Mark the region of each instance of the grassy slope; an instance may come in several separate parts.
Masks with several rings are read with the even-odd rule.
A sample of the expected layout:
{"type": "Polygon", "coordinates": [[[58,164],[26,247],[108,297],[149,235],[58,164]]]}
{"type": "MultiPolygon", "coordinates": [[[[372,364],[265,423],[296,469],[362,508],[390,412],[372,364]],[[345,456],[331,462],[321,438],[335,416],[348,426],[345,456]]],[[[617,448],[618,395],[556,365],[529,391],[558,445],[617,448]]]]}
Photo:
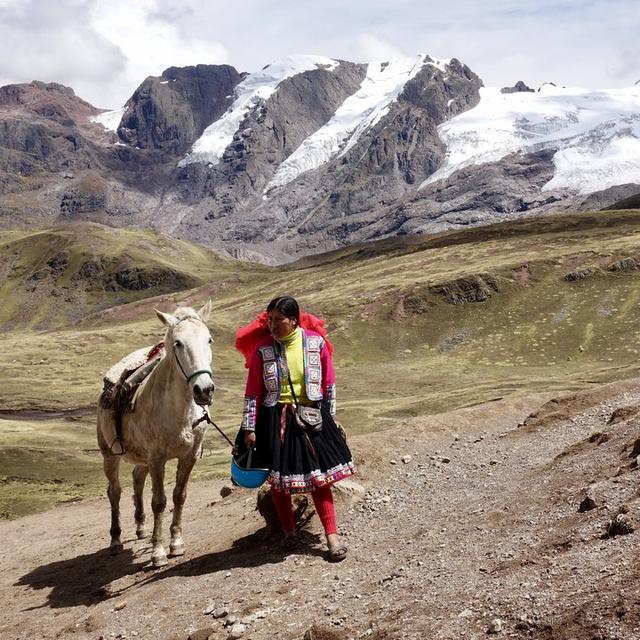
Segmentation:
{"type": "MultiPolygon", "coordinates": [[[[180,260],[185,272],[200,268],[207,285],[152,300],[147,299],[93,314],[88,320],[69,328],[37,332],[22,328],[0,336],[5,365],[0,371],[0,407],[81,407],[95,403],[102,372],[126,352],[162,338],[161,326],[152,313],[153,305],[169,310],[175,301],[199,305],[211,297],[215,305],[211,324],[215,336],[216,394],[213,411],[216,421],[230,434],[238,426],[244,377],[243,365],[232,347],[234,328],[250,319],[274,295],[291,291],[309,309],[327,318],[336,349],[341,419],[354,431],[375,430],[406,422],[409,417],[480,402],[512,393],[581,388],[591,383],[638,375],[637,355],[640,348],[639,272],[610,273],[606,267],[620,258],[640,256],[640,212],[629,211],[553,217],[455,232],[428,238],[403,238],[337,252],[279,269],[243,265],[210,257],[210,264],[180,260]],[[453,305],[432,290],[433,286],[485,272],[496,278],[500,289],[484,302],[453,305]],[[593,276],[574,282],[564,281],[564,274],[586,266],[596,267],[593,276]]],[[[3,421],[0,426],[3,461],[22,456],[21,468],[32,458],[41,470],[70,452],[75,456],[74,468],[83,469],[79,496],[101,484],[99,458],[83,450],[95,448],[91,424],[64,423],[36,446],[10,440],[3,421]],[[33,455],[24,457],[18,450],[30,446],[33,455]]],[[[226,448],[213,430],[208,437],[210,452],[197,467],[198,474],[216,473],[225,467],[226,448]]],[[[26,504],[11,498],[24,483],[13,481],[0,488],[0,500],[13,505],[8,512],[23,513],[26,504]]],[[[128,248],[153,241],[147,232],[118,231],[128,248]]],[[[4,473],[29,477],[34,471],[4,473]]],[[[32,432],[45,433],[41,422],[32,432]]]]}
{"type": "Polygon", "coordinates": [[[75,223],[67,226],[30,232],[0,231],[0,324],[2,328],[26,327],[39,329],[65,326],[78,321],[94,311],[182,288],[201,285],[221,274],[242,273],[248,269],[236,262],[221,259],[206,248],[170,238],[148,230],[124,230],[84,223],[75,223]],[[146,289],[134,290],[113,285],[113,277],[120,269],[135,268],[149,274],[158,273],[167,275],[166,282],[146,289]],[[88,262],[99,263],[100,270],[91,277],[81,273],[82,265],[88,262]],[[63,256],[67,263],[58,271],[50,268],[51,261],[63,256]]]}

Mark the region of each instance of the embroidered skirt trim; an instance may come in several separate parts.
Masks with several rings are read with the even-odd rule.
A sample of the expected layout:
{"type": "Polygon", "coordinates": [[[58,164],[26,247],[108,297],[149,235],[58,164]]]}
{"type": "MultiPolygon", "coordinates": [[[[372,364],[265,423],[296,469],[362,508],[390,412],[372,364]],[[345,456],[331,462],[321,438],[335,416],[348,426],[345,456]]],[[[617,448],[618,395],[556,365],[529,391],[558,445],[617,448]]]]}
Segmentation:
{"type": "Polygon", "coordinates": [[[278,471],[271,471],[267,479],[268,483],[277,490],[287,493],[298,493],[309,492],[327,485],[331,485],[339,481],[354,475],[356,470],[353,460],[345,464],[340,464],[324,472],[320,470],[314,470],[307,474],[300,474],[283,476],[278,471]]]}

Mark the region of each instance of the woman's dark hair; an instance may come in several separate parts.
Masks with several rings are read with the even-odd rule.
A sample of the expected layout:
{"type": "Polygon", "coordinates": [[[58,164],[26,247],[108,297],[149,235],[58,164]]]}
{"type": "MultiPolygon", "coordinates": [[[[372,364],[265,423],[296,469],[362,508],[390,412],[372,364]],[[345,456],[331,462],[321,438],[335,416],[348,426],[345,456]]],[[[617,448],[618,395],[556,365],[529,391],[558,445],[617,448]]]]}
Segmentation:
{"type": "Polygon", "coordinates": [[[288,318],[295,319],[297,323],[299,323],[300,315],[300,309],[297,301],[293,297],[287,296],[273,298],[267,307],[267,313],[276,310],[284,316],[288,318]]]}

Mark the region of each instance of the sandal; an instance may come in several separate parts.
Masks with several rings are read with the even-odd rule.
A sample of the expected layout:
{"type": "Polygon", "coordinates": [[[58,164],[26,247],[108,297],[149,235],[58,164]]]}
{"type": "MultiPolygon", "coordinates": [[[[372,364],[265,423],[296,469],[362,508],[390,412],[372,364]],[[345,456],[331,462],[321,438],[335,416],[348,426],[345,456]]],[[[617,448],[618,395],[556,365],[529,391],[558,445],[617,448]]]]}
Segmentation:
{"type": "Polygon", "coordinates": [[[348,548],[346,544],[341,542],[336,545],[328,548],[328,560],[331,562],[340,562],[344,560],[347,556],[348,548]]]}

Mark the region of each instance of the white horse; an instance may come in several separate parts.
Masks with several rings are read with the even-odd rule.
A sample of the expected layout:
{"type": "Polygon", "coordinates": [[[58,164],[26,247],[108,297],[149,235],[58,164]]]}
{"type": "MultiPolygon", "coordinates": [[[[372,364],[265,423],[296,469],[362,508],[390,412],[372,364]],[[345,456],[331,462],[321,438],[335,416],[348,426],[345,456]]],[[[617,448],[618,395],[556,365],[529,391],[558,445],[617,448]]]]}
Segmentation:
{"type": "Polygon", "coordinates": [[[109,483],[107,491],[111,506],[111,551],[116,554],[122,550],[119,505],[121,490],[119,479],[119,466],[122,458],[134,464],[133,479],[136,530],[138,539],[146,537],[144,526],[143,488],[147,475],[151,474],[152,490],[152,507],[154,518],[152,560],[154,567],[165,565],[168,559],[163,544],[162,518],[166,505],[164,485],[165,465],[168,459],[178,458],[175,486],[173,493],[174,508],[171,526],[170,556],[176,556],[184,554],[181,520],[188,479],[201,450],[206,425],[204,421],[194,426],[212,400],[213,394],[211,335],[206,325],[211,307],[210,302],[197,312],[190,308],[180,308],[172,315],[155,310],[160,320],[166,325],[165,354],[137,391],[133,410],[125,412],[122,421],[122,443],[125,455],[115,455],[111,448],[116,439],[115,411],[98,406],[97,421],[97,439],[103,458],[104,471],[109,483]]]}

